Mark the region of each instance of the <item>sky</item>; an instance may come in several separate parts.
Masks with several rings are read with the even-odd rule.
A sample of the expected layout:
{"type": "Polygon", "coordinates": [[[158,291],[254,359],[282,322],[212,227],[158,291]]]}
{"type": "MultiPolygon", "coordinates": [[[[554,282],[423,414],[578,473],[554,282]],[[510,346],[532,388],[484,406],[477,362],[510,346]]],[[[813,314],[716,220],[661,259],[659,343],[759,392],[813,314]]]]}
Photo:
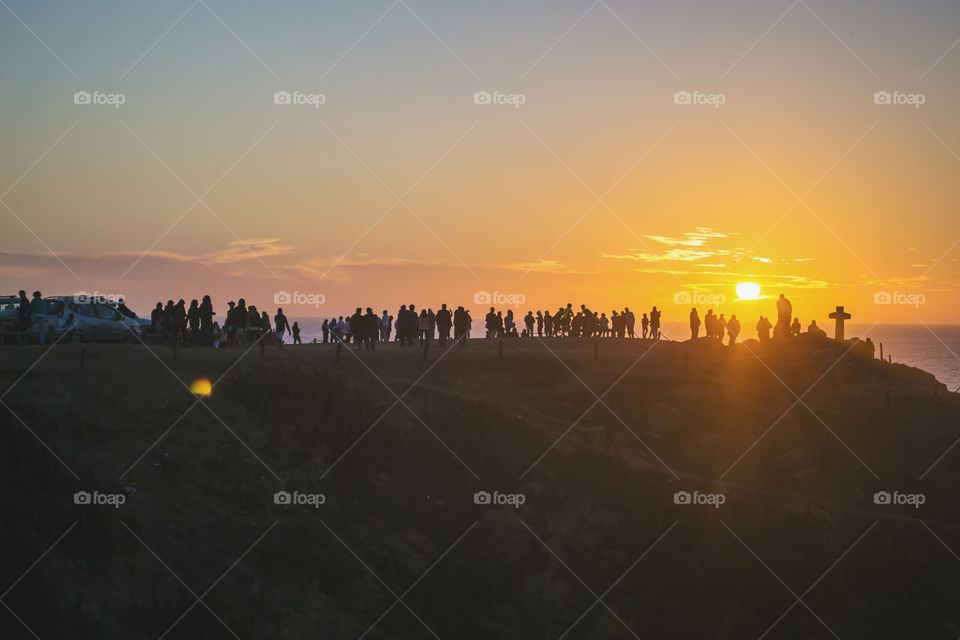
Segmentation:
{"type": "Polygon", "coordinates": [[[960,277],[960,122],[960,3],[944,1],[782,1],[404,0],[278,3],[216,0],[79,2],[2,0],[0,12],[0,292],[123,295],[134,309],[146,314],[157,300],[213,296],[217,309],[242,296],[266,309],[281,301],[291,317],[340,315],[358,306],[395,309],[402,303],[436,307],[442,302],[481,310],[489,300],[523,310],[584,303],[595,309],[662,307],[668,318],[684,318],[691,305],[752,317],[774,314],[773,297],[786,293],[805,324],[843,304],[857,322],[957,324],[960,277]],[[746,281],[760,284],[762,300],[738,300],[735,285],[746,281]]]}

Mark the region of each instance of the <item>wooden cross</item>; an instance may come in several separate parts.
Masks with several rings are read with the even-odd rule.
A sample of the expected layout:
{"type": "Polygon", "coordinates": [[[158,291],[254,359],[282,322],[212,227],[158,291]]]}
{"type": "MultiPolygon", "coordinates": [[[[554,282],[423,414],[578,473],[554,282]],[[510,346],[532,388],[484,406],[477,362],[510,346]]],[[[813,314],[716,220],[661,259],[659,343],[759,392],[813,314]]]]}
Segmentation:
{"type": "Polygon", "coordinates": [[[842,342],[845,338],[844,327],[844,321],[852,318],[851,314],[845,312],[844,306],[837,306],[835,312],[829,314],[829,318],[835,319],[835,339],[842,342]]]}

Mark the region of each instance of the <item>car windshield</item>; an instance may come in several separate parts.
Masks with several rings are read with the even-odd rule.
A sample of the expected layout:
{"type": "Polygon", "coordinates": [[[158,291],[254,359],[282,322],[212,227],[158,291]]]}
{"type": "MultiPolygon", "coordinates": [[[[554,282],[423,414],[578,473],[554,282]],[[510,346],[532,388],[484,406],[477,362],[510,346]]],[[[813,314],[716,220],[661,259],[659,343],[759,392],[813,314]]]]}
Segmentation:
{"type": "Polygon", "coordinates": [[[114,308],[109,305],[105,304],[96,304],[97,314],[99,318],[109,320],[116,320],[118,313],[114,308]]]}

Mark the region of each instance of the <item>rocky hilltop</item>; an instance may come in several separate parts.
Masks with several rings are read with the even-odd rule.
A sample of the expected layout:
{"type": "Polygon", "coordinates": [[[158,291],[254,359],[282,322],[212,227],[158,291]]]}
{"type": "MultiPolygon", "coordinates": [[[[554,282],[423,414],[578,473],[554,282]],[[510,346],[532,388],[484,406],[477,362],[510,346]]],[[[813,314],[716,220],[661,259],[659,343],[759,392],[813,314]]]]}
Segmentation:
{"type": "Polygon", "coordinates": [[[960,632],[960,447],[960,400],[924,371],[876,360],[853,343],[799,340],[762,345],[752,340],[731,349],[705,340],[693,342],[516,340],[427,352],[390,346],[361,353],[320,345],[249,352],[115,345],[4,348],[0,378],[0,458],[3,550],[0,560],[0,636],[7,638],[341,638],[684,638],[957,637],[960,632]],[[215,382],[211,396],[198,399],[188,387],[201,378],[215,382]]]}

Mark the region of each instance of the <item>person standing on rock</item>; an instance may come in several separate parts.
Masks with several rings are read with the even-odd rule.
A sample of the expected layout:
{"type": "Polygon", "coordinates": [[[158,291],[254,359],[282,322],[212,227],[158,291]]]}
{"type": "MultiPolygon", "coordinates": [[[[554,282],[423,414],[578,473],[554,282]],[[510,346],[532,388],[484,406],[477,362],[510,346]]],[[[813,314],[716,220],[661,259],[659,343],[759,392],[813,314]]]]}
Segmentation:
{"type": "Polygon", "coordinates": [[[729,346],[733,347],[741,330],[741,324],[736,315],[732,315],[730,319],[727,323],[727,330],[729,337],[729,346]]]}
{"type": "Polygon", "coordinates": [[[661,313],[655,305],[650,312],[650,337],[655,340],[660,339],[660,333],[661,313]]]}
{"type": "Polygon", "coordinates": [[[689,318],[690,319],[691,339],[696,340],[699,336],[700,329],[701,325],[701,321],[696,308],[692,308],[689,318]]]}
{"type": "Polygon", "coordinates": [[[790,329],[792,314],[792,303],[781,293],[777,302],[778,319],[774,333],[775,337],[788,337],[790,334],[790,329]]]}
{"type": "Polygon", "coordinates": [[[758,334],[759,341],[763,343],[770,341],[770,333],[772,326],[768,318],[761,316],[756,327],[758,334]]]}

